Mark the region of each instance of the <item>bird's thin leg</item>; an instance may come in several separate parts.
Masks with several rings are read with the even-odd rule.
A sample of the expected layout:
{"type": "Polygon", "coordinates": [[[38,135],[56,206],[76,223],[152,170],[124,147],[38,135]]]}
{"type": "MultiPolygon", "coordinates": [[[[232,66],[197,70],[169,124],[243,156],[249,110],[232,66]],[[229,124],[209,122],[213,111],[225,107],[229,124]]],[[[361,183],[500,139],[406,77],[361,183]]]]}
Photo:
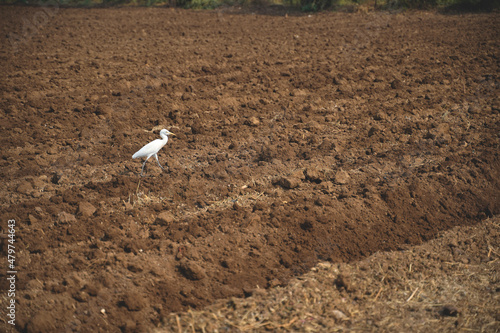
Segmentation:
{"type": "Polygon", "coordinates": [[[158,159],[158,155],[156,154],[155,153],[155,157],[158,164],[162,170],[165,170],[164,167],[162,167],[158,159]]]}
{"type": "Polygon", "coordinates": [[[144,167],[145,167],[147,160],[152,156],[148,156],[144,162],[141,170],[141,176],[143,176],[144,167]]]}

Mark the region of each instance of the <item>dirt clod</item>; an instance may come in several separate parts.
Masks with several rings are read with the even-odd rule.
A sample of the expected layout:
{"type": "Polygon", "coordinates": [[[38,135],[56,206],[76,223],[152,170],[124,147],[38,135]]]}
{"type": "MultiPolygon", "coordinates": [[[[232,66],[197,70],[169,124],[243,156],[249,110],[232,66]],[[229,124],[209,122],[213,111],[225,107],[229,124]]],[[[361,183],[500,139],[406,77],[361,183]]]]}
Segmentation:
{"type": "Polygon", "coordinates": [[[286,189],[292,189],[296,188],[300,185],[301,181],[301,179],[295,176],[291,175],[292,176],[282,177],[276,183],[286,189]]]}
{"type": "Polygon", "coordinates": [[[334,180],[337,184],[339,184],[343,185],[348,183],[350,178],[349,173],[343,170],[342,170],[335,173],[334,180]]]}
{"type": "Polygon", "coordinates": [[[184,258],[180,261],[179,265],[179,269],[180,271],[187,279],[192,280],[201,280],[205,278],[206,276],[205,270],[196,263],[185,258],[184,258]]]}
{"type": "Polygon", "coordinates": [[[84,201],[83,201],[79,203],[78,208],[78,214],[79,214],[85,217],[89,217],[93,215],[96,211],[96,209],[91,203],[84,201]]]}
{"type": "Polygon", "coordinates": [[[165,211],[158,214],[156,221],[157,223],[161,225],[167,225],[171,224],[174,220],[174,216],[171,212],[165,211]]]}
{"type": "Polygon", "coordinates": [[[136,292],[130,292],[124,296],[123,299],[123,303],[126,308],[131,311],[139,311],[147,307],[148,305],[145,297],[142,295],[136,292]]]}
{"type": "Polygon", "coordinates": [[[74,215],[63,211],[58,214],[58,222],[62,224],[68,224],[76,222],[76,219],[74,215]]]}

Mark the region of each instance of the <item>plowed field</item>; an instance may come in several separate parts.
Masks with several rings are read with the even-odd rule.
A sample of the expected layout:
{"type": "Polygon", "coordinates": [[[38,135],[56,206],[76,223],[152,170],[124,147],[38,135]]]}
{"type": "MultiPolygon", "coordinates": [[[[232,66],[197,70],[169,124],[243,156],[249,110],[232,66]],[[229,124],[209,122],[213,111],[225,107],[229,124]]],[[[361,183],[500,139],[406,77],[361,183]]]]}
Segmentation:
{"type": "MultiPolygon", "coordinates": [[[[378,251],[401,250],[426,241],[455,226],[469,226],[500,213],[500,183],[499,14],[444,15],[424,12],[393,13],[288,15],[240,13],[236,10],[196,11],[155,8],[74,9],[31,7],[0,7],[0,28],[0,141],[2,265],[7,261],[7,220],[16,219],[16,330],[30,332],[92,332],[149,331],[171,312],[206,306],[221,298],[249,296],[256,287],[267,288],[283,285],[321,261],[336,263],[361,259],[378,251]],[[163,171],[150,159],[144,177],[139,176],[142,162],[130,157],[145,144],[157,138],[162,127],[176,134],[158,154],[163,171]]],[[[2,268],[2,289],[9,288],[2,268]]],[[[5,292],[0,303],[6,305],[5,292]]]]}

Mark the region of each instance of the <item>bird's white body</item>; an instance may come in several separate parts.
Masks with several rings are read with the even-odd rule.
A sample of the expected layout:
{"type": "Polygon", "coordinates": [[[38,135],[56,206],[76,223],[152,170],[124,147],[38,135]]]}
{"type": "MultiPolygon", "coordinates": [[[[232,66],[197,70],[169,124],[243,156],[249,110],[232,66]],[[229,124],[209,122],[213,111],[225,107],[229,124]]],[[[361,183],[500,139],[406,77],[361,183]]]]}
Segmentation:
{"type": "Polygon", "coordinates": [[[143,147],[132,156],[133,159],[138,158],[145,157],[149,158],[153,155],[157,153],[164,146],[165,146],[168,141],[168,137],[163,138],[165,139],[157,139],[149,143],[143,147]]]}
{"type": "Polygon", "coordinates": [[[150,157],[154,155],[159,166],[163,169],[165,169],[160,165],[157,154],[159,150],[165,146],[168,141],[168,135],[176,135],[164,129],[160,131],[160,135],[162,139],[157,139],[147,144],[138,151],[132,156],[133,159],[137,158],[146,157],[146,159],[143,164],[141,172],[141,176],[142,176],[145,164],[150,157]]]}

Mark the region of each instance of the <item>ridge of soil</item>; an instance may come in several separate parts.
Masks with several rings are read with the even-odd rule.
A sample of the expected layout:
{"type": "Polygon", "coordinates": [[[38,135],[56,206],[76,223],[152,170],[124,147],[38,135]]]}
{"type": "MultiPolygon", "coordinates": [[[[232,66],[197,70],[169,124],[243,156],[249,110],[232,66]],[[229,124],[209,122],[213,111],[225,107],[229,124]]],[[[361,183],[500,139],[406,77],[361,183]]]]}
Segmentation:
{"type": "Polygon", "coordinates": [[[357,262],[337,264],[323,262],[313,267],[310,272],[293,279],[285,286],[268,290],[256,289],[253,296],[243,299],[232,298],[218,301],[200,310],[171,314],[155,333],[204,331],[208,332],[229,331],[260,332],[267,329],[276,332],[333,332],[344,331],[367,332],[464,332],[468,331],[495,332],[500,331],[500,317],[498,311],[498,294],[500,287],[500,217],[496,216],[477,225],[456,227],[441,234],[435,239],[407,250],[396,252],[379,252],[357,262]]]}

